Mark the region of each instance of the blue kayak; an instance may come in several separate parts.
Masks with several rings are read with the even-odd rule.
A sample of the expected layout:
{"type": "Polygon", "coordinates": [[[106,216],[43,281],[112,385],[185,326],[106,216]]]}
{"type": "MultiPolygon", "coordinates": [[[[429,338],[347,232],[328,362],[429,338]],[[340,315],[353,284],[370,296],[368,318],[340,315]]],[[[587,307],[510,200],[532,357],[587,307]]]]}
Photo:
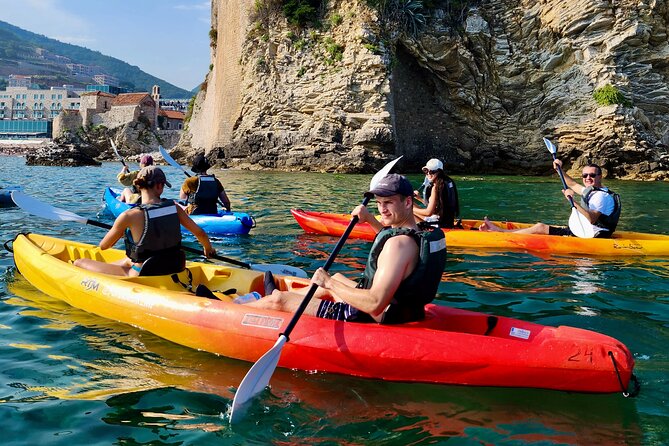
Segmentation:
{"type": "Polygon", "coordinates": [[[11,197],[11,192],[14,190],[19,190],[23,189],[19,186],[8,186],[0,189],[0,208],[9,207],[14,207],[16,206],[11,197]]]}
{"type": "MultiPolygon", "coordinates": [[[[190,216],[196,224],[202,228],[208,235],[213,236],[244,234],[248,234],[251,228],[255,227],[255,222],[250,215],[246,213],[219,211],[219,213],[210,215],[207,214],[190,216]]],[[[134,206],[134,205],[119,201],[118,197],[122,191],[107,186],[104,193],[103,200],[109,210],[115,218],[126,210],[134,206]]],[[[182,227],[182,231],[185,235],[191,233],[182,227]]]]}

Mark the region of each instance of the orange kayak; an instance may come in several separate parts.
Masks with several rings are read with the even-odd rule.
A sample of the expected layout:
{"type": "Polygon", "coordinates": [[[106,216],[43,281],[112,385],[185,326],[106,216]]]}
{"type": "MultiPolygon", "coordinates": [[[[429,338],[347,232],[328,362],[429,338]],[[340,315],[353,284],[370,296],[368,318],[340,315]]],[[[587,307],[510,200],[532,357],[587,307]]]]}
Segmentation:
{"type": "MultiPolygon", "coordinates": [[[[419,382],[484,386],[527,387],[602,393],[623,391],[631,384],[634,361],[632,354],[621,342],[604,334],[567,326],[552,327],[518,319],[429,304],[423,321],[394,325],[347,323],[303,315],[283,350],[278,365],[284,368],[335,373],[394,381],[419,382]]],[[[14,261],[20,274],[37,289],[72,306],[99,316],[134,326],[181,345],[232,358],[253,362],[270,349],[293,315],[288,313],[256,308],[232,303],[232,293],[244,294],[252,291],[263,292],[263,272],[189,261],[186,269],[174,281],[171,276],[121,277],[87,271],[73,266],[72,261],[78,258],[90,258],[110,262],[123,258],[124,251],[110,249],[102,251],[96,246],[35,234],[19,234],[13,242],[14,261]],[[215,298],[200,297],[191,291],[206,285],[215,298]]],[[[278,287],[286,292],[309,286],[308,279],[276,276],[278,287]]]]}
{"type": "MultiPolygon", "coordinates": [[[[595,238],[591,239],[533,234],[522,234],[507,232],[492,232],[478,231],[478,227],[482,224],[483,220],[462,220],[463,229],[444,229],[447,246],[461,248],[482,248],[502,250],[518,250],[552,254],[571,254],[607,256],[669,256],[669,235],[621,231],[616,231],[612,238],[595,238]]],[[[305,232],[341,237],[351,218],[349,214],[342,214],[306,211],[299,209],[291,209],[291,213],[305,232]]],[[[357,224],[349,237],[367,240],[373,240],[376,232],[367,224],[357,224]]],[[[532,226],[531,224],[511,222],[492,222],[499,227],[505,229],[519,229],[532,226]]]]}

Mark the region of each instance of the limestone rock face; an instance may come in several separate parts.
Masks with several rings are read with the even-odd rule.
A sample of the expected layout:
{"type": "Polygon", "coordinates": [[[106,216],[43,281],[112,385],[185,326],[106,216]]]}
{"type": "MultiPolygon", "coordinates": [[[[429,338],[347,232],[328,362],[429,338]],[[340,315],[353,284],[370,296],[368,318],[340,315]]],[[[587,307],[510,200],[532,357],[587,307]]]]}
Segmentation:
{"type": "Polygon", "coordinates": [[[669,134],[668,42],[669,0],[621,0],[614,3],[588,0],[491,0],[463,9],[463,21],[455,24],[452,11],[432,9],[425,27],[416,35],[385,29],[378,13],[361,0],[329,0],[324,20],[328,25],[319,30],[291,28],[281,13],[271,13],[271,1],[255,2],[212,0],[212,25],[218,36],[212,48],[212,68],[197,98],[188,128],[178,146],[184,157],[205,149],[210,159],[230,168],[371,172],[393,156],[404,155],[402,171],[418,168],[430,157],[443,158],[449,171],[465,173],[512,173],[539,174],[551,171],[551,157],[541,139],[548,136],[556,145],[567,168],[578,169],[588,162],[600,162],[610,177],[652,179],[667,179],[669,134]],[[595,89],[611,84],[630,101],[623,105],[599,106],[592,97],[595,89]]]}

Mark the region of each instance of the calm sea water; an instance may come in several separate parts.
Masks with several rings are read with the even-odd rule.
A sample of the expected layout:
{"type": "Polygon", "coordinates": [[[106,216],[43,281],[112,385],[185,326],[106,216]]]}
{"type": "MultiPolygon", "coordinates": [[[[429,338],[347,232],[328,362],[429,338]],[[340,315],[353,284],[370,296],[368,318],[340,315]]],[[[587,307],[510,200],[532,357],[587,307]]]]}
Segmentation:
{"type": "MultiPolygon", "coordinates": [[[[253,407],[247,420],[232,430],[225,417],[235,390],[251,364],[186,349],[132,327],[90,315],[38,292],[13,270],[12,255],[3,249],[0,253],[0,412],[3,422],[2,444],[97,445],[319,444],[324,445],[447,445],[669,444],[669,259],[610,259],[539,256],[528,253],[451,250],[437,299],[441,304],[555,325],[569,325],[605,333],[625,343],[635,355],[637,375],[643,387],[638,398],[525,389],[483,388],[394,383],[278,369],[272,378],[272,387],[253,407]]],[[[221,239],[214,243],[221,254],[256,263],[289,263],[311,272],[325,261],[337,239],[304,234],[289,214],[289,208],[347,212],[360,202],[371,176],[353,175],[219,171],[235,209],[251,212],[259,223],[250,236],[221,239]]],[[[456,177],[465,216],[560,223],[568,219],[569,207],[561,196],[558,178],[456,177]]],[[[28,194],[84,216],[112,221],[100,211],[103,187],[114,183],[120,164],[108,163],[96,168],[26,167],[21,157],[1,157],[0,185],[20,184],[28,194]]],[[[610,182],[623,196],[624,208],[620,229],[669,233],[669,183],[610,182]]],[[[42,220],[17,209],[0,209],[0,242],[10,240],[19,232],[32,231],[97,244],[104,232],[94,227],[42,220]]],[[[332,270],[350,273],[361,269],[370,245],[360,241],[348,242],[332,270]]],[[[175,184],[174,197],[183,174],[167,166],[168,177],[175,184]]],[[[417,186],[423,180],[418,175],[410,177],[417,186]]]]}

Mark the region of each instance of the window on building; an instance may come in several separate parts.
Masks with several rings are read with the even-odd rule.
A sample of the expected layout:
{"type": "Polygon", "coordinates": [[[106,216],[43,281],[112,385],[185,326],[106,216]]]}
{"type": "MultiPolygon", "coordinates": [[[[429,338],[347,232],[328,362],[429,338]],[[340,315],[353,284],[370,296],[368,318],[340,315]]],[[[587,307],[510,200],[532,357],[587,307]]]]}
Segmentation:
{"type": "Polygon", "coordinates": [[[57,97],[59,100],[62,99],[62,94],[58,94],[57,97]]]}

